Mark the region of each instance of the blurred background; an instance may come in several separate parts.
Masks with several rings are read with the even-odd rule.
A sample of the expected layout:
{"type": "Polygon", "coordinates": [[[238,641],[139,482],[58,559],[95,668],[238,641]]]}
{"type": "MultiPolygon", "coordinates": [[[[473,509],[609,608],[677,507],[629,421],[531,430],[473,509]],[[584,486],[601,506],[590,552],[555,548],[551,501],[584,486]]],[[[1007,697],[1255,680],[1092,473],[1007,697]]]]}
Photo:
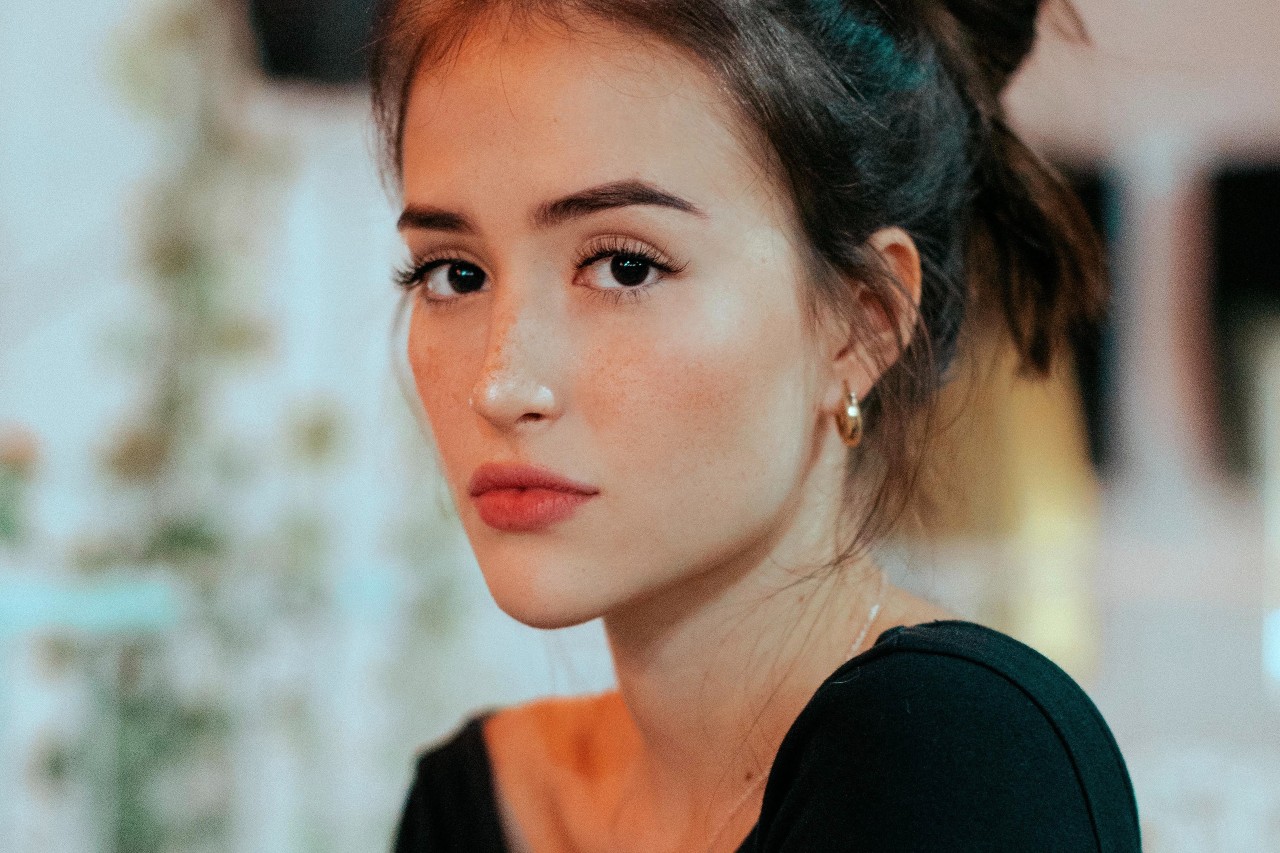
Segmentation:
{"type": "MultiPolygon", "coordinates": [[[[368,0],[5,0],[0,7],[0,851],[386,851],[416,752],[478,709],[544,694],[604,690],[612,681],[598,624],[548,634],[513,623],[490,603],[417,419],[397,380],[394,207],[375,174],[362,73],[371,12],[368,0]]],[[[999,339],[981,336],[947,396],[956,421],[937,457],[933,503],[919,507],[932,535],[900,535],[880,555],[897,581],[1038,647],[1081,681],[1109,720],[1133,773],[1148,851],[1280,851],[1280,49],[1280,5],[1272,0],[1076,0],[1094,44],[1072,44],[1047,14],[1042,45],[1009,96],[1019,127],[1068,171],[1107,238],[1116,283],[1110,320],[1048,384],[1019,380],[999,339]]]]}

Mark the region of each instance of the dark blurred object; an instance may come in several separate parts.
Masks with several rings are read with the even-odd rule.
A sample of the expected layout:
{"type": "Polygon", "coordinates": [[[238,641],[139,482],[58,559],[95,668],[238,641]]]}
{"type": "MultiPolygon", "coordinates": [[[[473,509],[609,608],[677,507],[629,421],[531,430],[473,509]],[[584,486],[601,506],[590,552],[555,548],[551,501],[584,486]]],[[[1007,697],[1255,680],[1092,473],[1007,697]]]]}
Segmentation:
{"type": "Polygon", "coordinates": [[[1243,475],[1257,468],[1256,447],[1251,431],[1253,389],[1250,384],[1252,335],[1266,318],[1280,318],[1280,164],[1267,165],[1230,166],[1219,172],[1212,185],[1213,241],[1213,321],[1216,380],[1224,462],[1233,474],[1243,475]]]}
{"type": "MultiPolygon", "coordinates": [[[[1076,334],[1073,339],[1074,358],[1085,414],[1089,453],[1096,470],[1104,473],[1110,461],[1108,442],[1108,401],[1114,368],[1114,323],[1109,311],[1107,316],[1097,329],[1076,334]]],[[[1095,167],[1066,167],[1061,170],[1079,196],[1091,221],[1104,241],[1104,249],[1109,259],[1116,238],[1113,211],[1114,186],[1111,175],[1095,167]]]]}
{"type": "Polygon", "coordinates": [[[263,69],[268,75],[276,78],[332,85],[359,84],[366,78],[367,47],[370,41],[376,0],[250,0],[249,13],[263,69]]]}

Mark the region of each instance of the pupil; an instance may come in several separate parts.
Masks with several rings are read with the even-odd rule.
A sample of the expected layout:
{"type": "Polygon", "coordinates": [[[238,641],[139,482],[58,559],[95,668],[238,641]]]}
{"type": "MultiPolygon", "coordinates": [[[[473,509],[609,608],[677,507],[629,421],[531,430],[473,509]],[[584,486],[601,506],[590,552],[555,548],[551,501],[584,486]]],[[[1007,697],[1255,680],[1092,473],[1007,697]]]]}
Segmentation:
{"type": "Polygon", "coordinates": [[[611,263],[611,271],[616,280],[622,285],[633,286],[642,283],[647,276],[648,264],[641,259],[620,255],[615,255],[611,263]]]}
{"type": "Polygon", "coordinates": [[[477,268],[472,265],[463,263],[452,263],[449,268],[447,276],[450,285],[459,293],[469,293],[479,290],[483,285],[483,273],[477,268]]]}

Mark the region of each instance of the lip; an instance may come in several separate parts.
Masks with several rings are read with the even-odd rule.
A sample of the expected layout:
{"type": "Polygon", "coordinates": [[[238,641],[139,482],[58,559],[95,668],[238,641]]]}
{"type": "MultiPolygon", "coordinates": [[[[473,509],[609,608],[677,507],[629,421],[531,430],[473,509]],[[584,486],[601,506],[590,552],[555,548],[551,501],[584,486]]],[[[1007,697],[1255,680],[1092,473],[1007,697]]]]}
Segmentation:
{"type": "Polygon", "coordinates": [[[472,475],[469,485],[469,496],[477,497],[489,491],[505,489],[543,489],[587,496],[597,494],[599,490],[592,486],[569,479],[547,469],[520,463],[484,463],[479,466],[472,475]]]}
{"type": "Polygon", "coordinates": [[[496,529],[515,532],[525,532],[539,529],[569,518],[584,503],[600,492],[595,487],[567,478],[547,469],[520,463],[485,463],[478,467],[471,477],[468,491],[483,521],[496,529]]]}

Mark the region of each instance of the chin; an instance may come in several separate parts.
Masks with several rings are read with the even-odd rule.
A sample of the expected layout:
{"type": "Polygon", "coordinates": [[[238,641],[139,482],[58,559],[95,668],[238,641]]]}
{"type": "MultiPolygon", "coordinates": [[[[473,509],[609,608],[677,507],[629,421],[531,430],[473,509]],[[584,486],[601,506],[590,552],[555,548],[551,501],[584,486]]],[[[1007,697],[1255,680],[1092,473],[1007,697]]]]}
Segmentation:
{"type": "Polygon", "coordinates": [[[501,610],[514,619],[531,627],[543,629],[567,628],[582,624],[604,615],[616,601],[609,595],[605,584],[593,582],[600,580],[583,571],[569,568],[562,562],[552,567],[527,555],[522,558],[511,555],[495,556],[477,554],[477,559],[492,598],[501,610]]]}

